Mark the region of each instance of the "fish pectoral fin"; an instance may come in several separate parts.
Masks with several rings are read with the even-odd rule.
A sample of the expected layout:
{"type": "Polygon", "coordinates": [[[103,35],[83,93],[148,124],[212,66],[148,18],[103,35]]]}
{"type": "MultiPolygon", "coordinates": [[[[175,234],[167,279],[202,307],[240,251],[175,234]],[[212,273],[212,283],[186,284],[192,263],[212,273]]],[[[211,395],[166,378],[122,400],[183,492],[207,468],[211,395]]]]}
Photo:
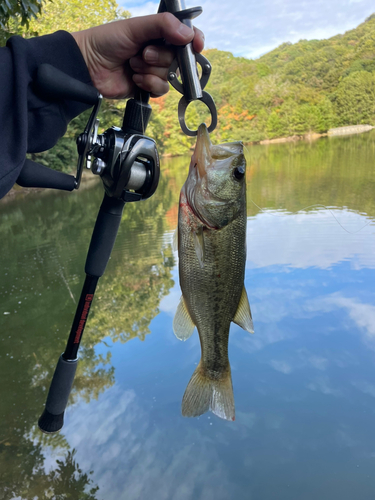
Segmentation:
{"type": "Polygon", "coordinates": [[[205,248],[203,232],[203,228],[201,226],[198,230],[193,232],[194,246],[195,244],[195,251],[201,268],[205,267],[204,266],[205,254],[205,248]]]}
{"type": "Polygon", "coordinates": [[[243,288],[239,304],[236,313],[234,317],[233,322],[240,326],[242,328],[250,333],[254,333],[254,329],[253,324],[251,312],[246,290],[244,286],[243,288]]]}
{"type": "Polygon", "coordinates": [[[181,297],[173,322],[173,330],[175,335],[179,340],[184,341],[188,339],[192,334],[194,330],[195,326],[186,307],[183,297],[181,297]]]}
{"type": "Polygon", "coordinates": [[[178,227],[177,227],[173,235],[172,245],[172,249],[173,251],[177,251],[178,249],[178,227]]]}

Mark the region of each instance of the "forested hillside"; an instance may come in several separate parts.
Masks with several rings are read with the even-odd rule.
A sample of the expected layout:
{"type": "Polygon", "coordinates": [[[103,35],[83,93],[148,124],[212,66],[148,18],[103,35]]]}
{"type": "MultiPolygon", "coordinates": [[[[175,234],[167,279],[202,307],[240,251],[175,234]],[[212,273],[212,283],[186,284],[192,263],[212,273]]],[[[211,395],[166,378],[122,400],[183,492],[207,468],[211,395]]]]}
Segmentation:
{"type": "MultiPolygon", "coordinates": [[[[263,139],[305,134],[311,132],[322,133],[333,127],[354,124],[367,123],[375,125],[375,13],[358,27],[344,34],[325,40],[302,40],[295,44],[285,43],[273,51],[255,60],[235,57],[230,53],[217,50],[208,50],[205,54],[212,64],[213,72],[206,89],[213,95],[218,108],[219,124],[213,135],[216,141],[242,140],[246,142],[258,141],[263,139]]],[[[183,147],[183,141],[176,138],[176,132],[173,127],[176,122],[176,105],[179,97],[172,91],[156,105],[153,124],[154,132],[163,143],[166,151],[175,152],[183,147]]],[[[202,119],[205,114],[204,105],[197,107],[202,119]]]]}
{"type": "MultiPolygon", "coordinates": [[[[213,68],[211,78],[206,89],[214,97],[218,110],[219,125],[212,135],[215,142],[241,140],[246,143],[274,138],[311,133],[325,133],[329,128],[345,125],[366,123],[375,125],[375,13],[355,29],[326,40],[302,40],[295,44],[286,42],[271,52],[255,60],[235,57],[230,53],[212,49],[205,52],[213,68]]],[[[28,29],[12,23],[13,32],[25,32],[26,36],[41,34],[59,29],[79,29],[100,23],[100,18],[109,20],[128,16],[127,12],[120,12],[115,0],[89,0],[84,12],[95,11],[95,15],[88,16],[82,22],[81,3],[77,0],[55,0],[47,5],[40,18],[31,22],[28,29]],[[90,4],[97,6],[90,11],[90,4]]],[[[194,143],[194,139],[185,137],[180,130],[177,115],[177,105],[181,96],[173,88],[167,96],[152,100],[153,115],[146,133],[157,141],[161,154],[185,154],[194,143]]],[[[66,164],[70,164],[75,154],[75,147],[71,138],[83,129],[86,118],[81,116],[72,123],[68,130],[67,135],[53,151],[42,160],[58,169],[64,169],[66,164]]],[[[101,114],[101,126],[103,130],[110,125],[120,125],[125,101],[106,101],[101,114]]],[[[190,127],[195,127],[202,121],[208,121],[207,110],[202,103],[192,103],[187,110],[187,122],[190,127]]]]}
{"type": "Polygon", "coordinates": [[[219,108],[220,124],[220,139],[233,139],[240,136],[245,142],[311,132],[322,133],[335,126],[364,123],[375,124],[375,14],[355,29],[327,40],[302,40],[295,44],[285,43],[273,51],[254,61],[233,57],[229,54],[217,51],[209,51],[208,56],[214,68],[214,74],[209,90],[214,96],[219,108]]]}

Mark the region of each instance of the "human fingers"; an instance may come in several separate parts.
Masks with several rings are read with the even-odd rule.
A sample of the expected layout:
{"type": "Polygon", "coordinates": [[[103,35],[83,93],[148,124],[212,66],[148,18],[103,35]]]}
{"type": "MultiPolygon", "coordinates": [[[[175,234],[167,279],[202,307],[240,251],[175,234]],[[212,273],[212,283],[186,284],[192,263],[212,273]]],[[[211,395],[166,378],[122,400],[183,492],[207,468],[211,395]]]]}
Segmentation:
{"type": "Polygon", "coordinates": [[[131,18],[126,20],[127,22],[126,26],[129,38],[135,43],[141,46],[154,39],[164,39],[168,42],[174,45],[184,45],[192,41],[195,35],[194,30],[180,22],[173,14],[166,12],[153,15],[131,18]]]}
{"type": "MultiPolygon", "coordinates": [[[[144,60],[149,64],[161,66],[165,67],[169,67],[176,55],[174,50],[170,46],[160,45],[148,45],[143,51],[142,56],[144,60]]],[[[193,41],[193,47],[196,52],[201,52],[204,47],[204,42],[205,38],[203,33],[199,28],[193,27],[195,35],[193,41]]]]}
{"type": "Polygon", "coordinates": [[[149,45],[143,50],[142,55],[142,59],[147,63],[151,65],[169,68],[172,63],[175,56],[175,52],[172,48],[165,46],[159,46],[149,45]]]}
{"type": "Polygon", "coordinates": [[[151,93],[151,97],[158,97],[165,94],[169,91],[169,86],[168,82],[164,79],[152,74],[143,74],[135,73],[132,78],[134,83],[143,90],[151,93]]]}
{"type": "Polygon", "coordinates": [[[204,43],[205,39],[204,34],[201,30],[195,27],[192,29],[194,29],[195,35],[193,41],[193,47],[194,51],[199,53],[202,51],[204,47],[204,43]]]}
{"type": "Polygon", "coordinates": [[[182,23],[172,14],[167,12],[148,16],[131,18],[126,21],[128,21],[127,28],[130,28],[130,37],[137,43],[141,45],[153,39],[157,39],[161,38],[174,45],[184,45],[193,41],[193,47],[196,52],[201,52],[204,47],[204,42],[205,38],[203,33],[200,29],[195,27],[191,28],[182,23]]]}
{"type": "Polygon", "coordinates": [[[153,74],[167,80],[168,76],[169,69],[169,65],[164,67],[157,65],[151,65],[144,62],[140,56],[137,56],[128,61],[132,70],[136,73],[143,74],[153,74]]]}

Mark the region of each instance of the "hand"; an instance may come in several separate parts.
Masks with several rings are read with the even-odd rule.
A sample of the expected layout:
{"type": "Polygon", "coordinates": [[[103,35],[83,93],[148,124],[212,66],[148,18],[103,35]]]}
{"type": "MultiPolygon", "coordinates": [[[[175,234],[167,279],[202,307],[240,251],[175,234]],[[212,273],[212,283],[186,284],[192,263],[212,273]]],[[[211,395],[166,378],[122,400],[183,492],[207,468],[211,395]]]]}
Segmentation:
{"type": "Polygon", "coordinates": [[[174,58],[174,52],[171,48],[164,45],[147,45],[153,40],[164,39],[169,43],[175,45],[184,45],[192,41],[195,52],[201,52],[204,46],[204,37],[202,32],[196,28],[192,29],[184,25],[173,15],[169,13],[162,13],[154,15],[132,18],[107,24],[71,34],[76,41],[82,53],[94,85],[105,98],[125,98],[133,95],[136,85],[142,89],[151,93],[152,98],[168,93],[169,87],[167,80],[168,69],[174,58]]]}

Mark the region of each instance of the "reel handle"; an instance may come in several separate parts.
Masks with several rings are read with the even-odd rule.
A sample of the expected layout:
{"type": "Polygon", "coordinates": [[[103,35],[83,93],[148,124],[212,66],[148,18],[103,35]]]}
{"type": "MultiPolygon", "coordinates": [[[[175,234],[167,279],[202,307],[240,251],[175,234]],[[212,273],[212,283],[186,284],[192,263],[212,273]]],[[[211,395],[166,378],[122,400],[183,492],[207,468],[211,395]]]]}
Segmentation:
{"type": "Polygon", "coordinates": [[[80,147],[80,154],[77,167],[77,173],[75,177],[61,172],[55,171],[40,164],[27,159],[16,182],[23,187],[32,187],[49,188],[70,191],[79,188],[83,167],[83,158],[85,158],[89,149],[91,140],[95,130],[96,117],[99,111],[102,97],[96,88],[73,78],[50,64],[44,63],[38,67],[33,84],[35,89],[43,98],[51,100],[74,100],[94,107],[85,130],[83,134],[84,140],[80,147]]]}
{"type": "Polygon", "coordinates": [[[16,182],[22,187],[50,188],[69,191],[73,191],[76,187],[76,180],[74,176],[53,170],[36,162],[26,159],[20,174],[16,182]]]}
{"type": "Polygon", "coordinates": [[[34,84],[38,92],[43,94],[43,97],[54,100],[59,99],[67,99],[81,102],[92,106],[96,104],[100,95],[98,91],[95,87],[84,83],[71,77],[62,71],[47,63],[43,63],[38,68],[36,77],[34,84]]]}

